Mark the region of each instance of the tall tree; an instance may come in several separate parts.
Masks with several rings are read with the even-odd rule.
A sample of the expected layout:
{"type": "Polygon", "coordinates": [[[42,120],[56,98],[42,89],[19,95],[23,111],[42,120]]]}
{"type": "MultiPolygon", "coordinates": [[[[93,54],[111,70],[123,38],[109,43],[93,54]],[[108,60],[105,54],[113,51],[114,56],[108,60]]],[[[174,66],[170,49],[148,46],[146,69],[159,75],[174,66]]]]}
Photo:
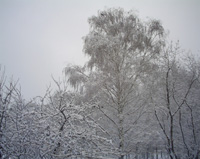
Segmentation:
{"type": "Polygon", "coordinates": [[[155,91],[152,95],[154,99],[155,109],[155,115],[163,135],[166,144],[166,148],[171,159],[187,158],[188,159],[197,159],[199,154],[199,145],[200,137],[198,131],[200,127],[196,120],[198,120],[199,108],[199,98],[198,96],[200,92],[199,81],[200,75],[199,62],[195,61],[191,56],[185,56],[185,54],[181,52],[178,45],[173,46],[172,44],[163,51],[163,55],[160,59],[160,63],[159,72],[160,76],[157,79],[156,87],[155,91]]]}
{"type": "Polygon", "coordinates": [[[93,16],[89,18],[90,30],[87,36],[84,37],[84,52],[90,59],[84,67],[70,66],[65,69],[66,74],[69,78],[69,82],[73,87],[81,86],[83,95],[85,95],[88,99],[98,101],[97,108],[102,117],[99,121],[111,135],[114,142],[119,153],[119,159],[123,159],[125,154],[128,154],[134,146],[133,144],[134,140],[130,141],[128,138],[135,134],[139,134],[138,129],[133,129],[141,115],[145,113],[145,106],[149,95],[143,90],[148,88],[148,86],[144,84],[147,80],[153,69],[156,69],[155,61],[165,43],[165,33],[163,28],[159,21],[152,19],[148,21],[143,21],[132,11],[126,12],[120,8],[118,9],[108,9],[103,11],[99,11],[97,16],[93,16]],[[106,120],[109,124],[105,124],[106,120]]]}

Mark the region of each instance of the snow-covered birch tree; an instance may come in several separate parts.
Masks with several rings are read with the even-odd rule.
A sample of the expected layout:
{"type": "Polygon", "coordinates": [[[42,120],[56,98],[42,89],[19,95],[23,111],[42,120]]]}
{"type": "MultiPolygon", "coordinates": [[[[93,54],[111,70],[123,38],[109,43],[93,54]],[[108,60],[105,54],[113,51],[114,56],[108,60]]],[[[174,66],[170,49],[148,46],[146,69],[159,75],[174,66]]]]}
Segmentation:
{"type": "Polygon", "coordinates": [[[142,115],[147,112],[146,105],[149,96],[146,90],[148,86],[145,85],[145,81],[147,81],[151,71],[157,67],[154,62],[159,55],[162,48],[165,44],[165,33],[164,29],[159,21],[154,19],[143,21],[132,11],[126,12],[122,8],[117,9],[107,9],[103,11],[99,11],[97,15],[89,18],[90,30],[87,36],[84,37],[84,53],[90,58],[84,67],[72,66],[66,67],[65,71],[69,82],[73,87],[81,86],[82,95],[86,97],[85,99],[96,101],[97,115],[95,116],[101,117],[98,121],[110,134],[119,152],[118,159],[123,159],[125,155],[132,151],[137,139],[134,135],[140,134],[141,125],[139,126],[136,124],[142,115]]]}

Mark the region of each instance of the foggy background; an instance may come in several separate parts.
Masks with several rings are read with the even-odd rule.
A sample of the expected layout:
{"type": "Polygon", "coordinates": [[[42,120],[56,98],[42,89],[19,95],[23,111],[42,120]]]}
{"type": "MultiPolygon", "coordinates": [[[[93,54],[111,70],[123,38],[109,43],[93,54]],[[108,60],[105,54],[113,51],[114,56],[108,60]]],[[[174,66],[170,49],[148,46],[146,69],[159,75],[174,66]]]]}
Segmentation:
{"type": "Polygon", "coordinates": [[[35,96],[44,94],[47,87],[52,82],[51,75],[52,75],[57,79],[62,76],[63,68],[70,63],[83,65],[86,59],[82,51],[83,45],[82,37],[86,35],[89,31],[89,25],[87,19],[93,15],[97,15],[97,11],[112,7],[120,7],[127,11],[131,9],[137,10],[139,15],[144,21],[146,17],[158,19],[161,21],[166,30],[170,31],[169,39],[174,41],[179,40],[182,48],[186,50],[190,50],[196,54],[200,54],[200,30],[200,0],[113,0],[0,0],[0,62],[1,66],[5,66],[7,78],[11,77],[12,75],[15,80],[19,79],[19,80],[24,98],[29,99],[35,96]]]}

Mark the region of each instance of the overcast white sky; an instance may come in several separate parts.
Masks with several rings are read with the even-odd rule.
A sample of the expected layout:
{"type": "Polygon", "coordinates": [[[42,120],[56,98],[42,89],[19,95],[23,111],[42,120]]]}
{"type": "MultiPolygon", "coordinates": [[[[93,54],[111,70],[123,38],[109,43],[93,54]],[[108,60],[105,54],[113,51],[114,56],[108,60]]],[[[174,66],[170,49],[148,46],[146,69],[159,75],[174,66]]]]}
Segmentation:
{"type": "Polygon", "coordinates": [[[149,17],[157,19],[160,19],[165,29],[170,30],[170,39],[175,40],[180,40],[182,48],[193,51],[195,53],[199,53],[200,45],[200,0],[0,0],[0,65],[6,67],[6,73],[9,78],[12,74],[15,79],[19,79],[20,81],[23,96],[28,99],[38,95],[43,95],[48,85],[51,83],[51,74],[56,78],[61,77],[63,68],[69,63],[78,64],[84,64],[86,59],[82,51],[83,44],[82,37],[86,35],[89,30],[89,26],[87,22],[89,16],[96,15],[98,10],[102,10],[106,8],[115,7],[121,7],[125,10],[136,9],[141,18],[149,17]]]}

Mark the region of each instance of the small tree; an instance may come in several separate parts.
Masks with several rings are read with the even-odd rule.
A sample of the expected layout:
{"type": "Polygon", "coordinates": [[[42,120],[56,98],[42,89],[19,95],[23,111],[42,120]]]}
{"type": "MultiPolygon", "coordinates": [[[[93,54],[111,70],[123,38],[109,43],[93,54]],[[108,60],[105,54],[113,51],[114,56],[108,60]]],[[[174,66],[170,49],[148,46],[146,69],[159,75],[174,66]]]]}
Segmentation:
{"type": "Polygon", "coordinates": [[[0,158],[35,158],[39,154],[38,149],[39,151],[39,146],[42,142],[41,138],[42,134],[37,128],[35,123],[36,115],[33,110],[34,110],[32,106],[32,101],[26,102],[23,98],[20,90],[18,86],[16,81],[15,83],[11,78],[11,81],[7,81],[3,70],[0,79],[0,116],[0,158]]]}
{"type": "Polygon", "coordinates": [[[9,111],[11,108],[13,103],[12,103],[15,96],[16,92],[18,92],[17,87],[16,89],[17,82],[15,82],[11,79],[9,83],[6,79],[5,73],[5,69],[2,69],[2,67],[0,67],[0,158],[3,158],[9,155],[10,152],[9,151],[7,148],[7,144],[9,140],[9,137],[7,137],[7,131],[9,128],[9,124],[8,126],[7,120],[9,120],[9,111]]]}
{"type": "Polygon", "coordinates": [[[59,81],[53,80],[57,86],[57,88],[52,94],[49,88],[44,97],[39,97],[39,103],[37,104],[40,109],[36,110],[36,114],[40,114],[39,116],[40,127],[42,126],[44,134],[43,143],[41,147],[39,147],[41,156],[47,158],[63,158],[80,157],[103,158],[102,155],[108,154],[108,149],[112,149],[112,145],[111,141],[106,138],[99,136],[96,132],[100,132],[105,133],[103,129],[94,121],[91,115],[94,105],[91,103],[85,103],[81,104],[77,102],[78,94],[70,92],[67,88],[65,84],[59,81]]]}

